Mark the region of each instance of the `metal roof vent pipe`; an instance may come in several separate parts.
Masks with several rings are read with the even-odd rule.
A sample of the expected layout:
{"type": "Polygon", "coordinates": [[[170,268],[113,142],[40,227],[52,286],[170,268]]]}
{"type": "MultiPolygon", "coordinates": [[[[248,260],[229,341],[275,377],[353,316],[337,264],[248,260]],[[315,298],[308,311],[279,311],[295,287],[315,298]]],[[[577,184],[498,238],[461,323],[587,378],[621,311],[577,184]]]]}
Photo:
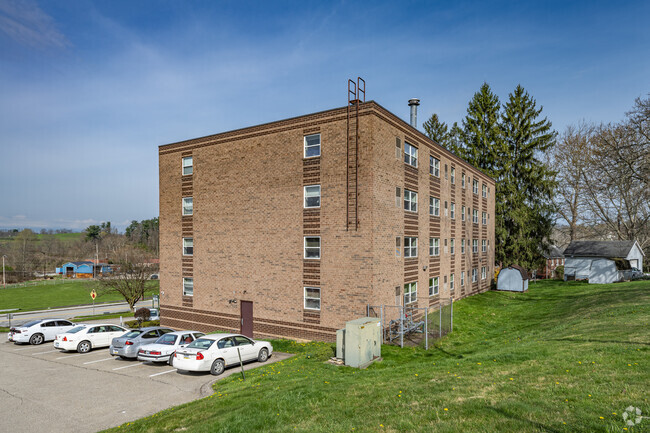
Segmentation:
{"type": "Polygon", "coordinates": [[[417,108],[420,104],[420,100],[417,98],[413,98],[408,101],[408,104],[410,108],[410,125],[415,128],[417,129],[417,108]]]}

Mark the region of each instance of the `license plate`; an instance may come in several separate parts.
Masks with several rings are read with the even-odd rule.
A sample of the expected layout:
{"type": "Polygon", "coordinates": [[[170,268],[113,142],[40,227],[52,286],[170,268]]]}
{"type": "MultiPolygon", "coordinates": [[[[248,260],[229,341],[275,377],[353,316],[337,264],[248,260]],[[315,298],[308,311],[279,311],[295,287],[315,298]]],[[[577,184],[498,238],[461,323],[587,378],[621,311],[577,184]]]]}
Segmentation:
{"type": "Polygon", "coordinates": [[[189,356],[184,356],[184,359],[190,359],[189,356]]]}
{"type": "Polygon", "coordinates": [[[112,352],[112,354],[116,355],[118,352],[118,351],[114,349],[112,352]]]}

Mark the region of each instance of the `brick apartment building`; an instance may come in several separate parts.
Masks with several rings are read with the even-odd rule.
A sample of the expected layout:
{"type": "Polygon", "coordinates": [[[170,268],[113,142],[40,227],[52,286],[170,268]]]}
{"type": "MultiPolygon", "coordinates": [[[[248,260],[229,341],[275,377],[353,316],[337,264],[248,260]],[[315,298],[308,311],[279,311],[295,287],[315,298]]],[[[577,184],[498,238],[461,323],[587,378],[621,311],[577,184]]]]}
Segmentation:
{"type": "Polygon", "coordinates": [[[493,275],[494,251],[494,180],[445,149],[374,101],[358,103],[351,116],[349,106],[167,145],[159,147],[161,313],[163,325],[204,330],[235,330],[249,335],[331,340],[345,322],[365,315],[367,304],[404,304],[422,307],[436,306],[441,298],[460,298],[489,289],[493,275]]]}

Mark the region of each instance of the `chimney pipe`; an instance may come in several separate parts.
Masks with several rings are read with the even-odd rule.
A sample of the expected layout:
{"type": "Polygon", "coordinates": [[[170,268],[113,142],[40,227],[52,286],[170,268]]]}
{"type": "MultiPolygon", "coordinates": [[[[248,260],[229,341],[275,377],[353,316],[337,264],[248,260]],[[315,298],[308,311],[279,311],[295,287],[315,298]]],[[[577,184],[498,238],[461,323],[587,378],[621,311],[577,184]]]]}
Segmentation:
{"type": "Polygon", "coordinates": [[[420,102],[421,101],[417,98],[413,98],[408,101],[408,104],[410,108],[410,125],[415,128],[417,129],[417,106],[419,106],[420,102]]]}

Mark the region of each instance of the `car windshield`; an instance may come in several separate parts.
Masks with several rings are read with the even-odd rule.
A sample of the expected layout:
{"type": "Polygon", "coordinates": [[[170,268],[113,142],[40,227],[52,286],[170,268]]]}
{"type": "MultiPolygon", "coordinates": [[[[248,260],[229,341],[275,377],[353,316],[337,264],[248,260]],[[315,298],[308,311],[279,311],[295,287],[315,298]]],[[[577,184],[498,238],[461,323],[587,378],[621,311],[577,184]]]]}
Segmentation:
{"type": "Polygon", "coordinates": [[[30,327],[34,325],[38,324],[42,322],[41,320],[37,320],[35,321],[31,321],[26,323],[20,326],[23,327],[30,327]]]}
{"type": "Polygon", "coordinates": [[[173,345],[175,344],[176,340],[178,337],[177,335],[173,335],[165,334],[158,338],[155,342],[156,344],[173,345]]]}
{"type": "Polygon", "coordinates": [[[86,326],[77,326],[67,331],[66,333],[76,333],[84,329],[86,329],[86,326]]]}
{"type": "Polygon", "coordinates": [[[199,338],[193,342],[188,345],[187,348],[208,349],[214,342],[214,340],[209,339],[205,339],[199,338]]]}
{"type": "Polygon", "coordinates": [[[143,332],[139,330],[133,330],[122,336],[124,338],[133,338],[138,336],[143,332]]]}

